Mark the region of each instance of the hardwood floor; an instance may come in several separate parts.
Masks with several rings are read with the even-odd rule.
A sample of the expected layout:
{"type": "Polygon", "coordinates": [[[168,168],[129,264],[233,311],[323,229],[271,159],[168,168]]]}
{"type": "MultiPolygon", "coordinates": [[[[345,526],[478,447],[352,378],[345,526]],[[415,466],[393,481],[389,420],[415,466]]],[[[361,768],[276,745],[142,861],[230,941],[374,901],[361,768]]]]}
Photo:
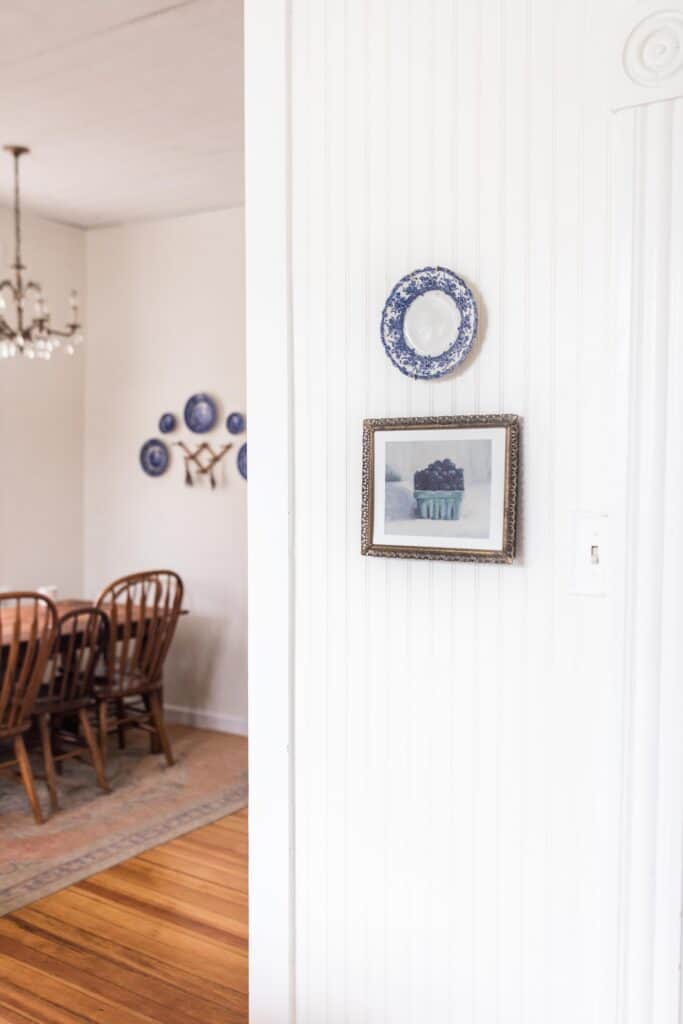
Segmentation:
{"type": "Polygon", "coordinates": [[[142,854],[0,919],[0,1023],[5,1024],[151,1024],[241,1024],[248,1021],[247,996],[248,970],[247,947],[247,809],[142,854]]]}

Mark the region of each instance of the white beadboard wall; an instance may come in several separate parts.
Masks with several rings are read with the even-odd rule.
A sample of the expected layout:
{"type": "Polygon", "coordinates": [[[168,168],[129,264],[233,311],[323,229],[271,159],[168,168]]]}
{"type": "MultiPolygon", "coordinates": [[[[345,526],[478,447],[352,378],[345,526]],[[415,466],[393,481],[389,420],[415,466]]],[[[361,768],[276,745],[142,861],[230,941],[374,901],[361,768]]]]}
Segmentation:
{"type": "MultiPolygon", "coordinates": [[[[638,325],[620,323],[613,308],[641,286],[626,254],[643,240],[631,233],[633,149],[619,124],[662,115],[610,111],[596,41],[603,30],[588,0],[291,0],[292,138],[291,142],[295,560],[294,825],[297,1024],[461,1022],[465,1024],[603,1024],[617,1018],[645,1024],[673,1019],[652,1014],[652,985],[645,979],[637,1013],[626,980],[638,957],[618,902],[662,856],[651,842],[643,858],[622,846],[638,819],[622,787],[642,753],[634,693],[648,706],[645,729],[656,730],[664,710],[677,711],[669,659],[669,703],[650,708],[648,674],[624,688],[625,626],[639,636],[639,614],[622,602],[621,584],[637,588],[645,557],[645,523],[640,521],[640,558],[624,568],[625,545],[634,539],[623,514],[629,472],[647,463],[646,443],[613,428],[630,420],[619,389],[634,398],[641,381],[629,362],[640,341],[638,325]],[[361,425],[363,417],[507,411],[524,416],[520,553],[513,568],[361,558],[359,551],[361,425]],[[387,291],[409,269],[437,263],[454,268],[474,286],[483,316],[479,351],[453,379],[435,383],[409,382],[384,358],[378,322],[387,291]],[[611,513],[617,571],[610,599],[572,596],[572,514],[575,509],[611,513]]],[[[665,778],[653,736],[644,756],[652,774],[665,778]]],[[[660,157],[669,169],[680,167],[680,135],[660,157]]],[[[667,835],[668,870],[676,873],[676,843],[667,835]]],[[[664,199],[680,212],[680,195],[669,182],[664,199]]],[[[662,550],[650,593],[661,596],[662,550]]],[[[679,912],[674,903],[666,919],[669,940],[679,912]]],[[[681,448],[669,433],[670,465],[681,448]]]]}

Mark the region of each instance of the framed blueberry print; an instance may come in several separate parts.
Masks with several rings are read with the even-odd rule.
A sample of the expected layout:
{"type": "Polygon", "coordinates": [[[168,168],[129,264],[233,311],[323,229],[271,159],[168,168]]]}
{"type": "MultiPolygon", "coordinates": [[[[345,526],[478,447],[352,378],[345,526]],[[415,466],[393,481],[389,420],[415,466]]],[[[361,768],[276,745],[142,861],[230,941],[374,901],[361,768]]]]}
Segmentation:
{"type": "Polygon", "coordinates": [[[449,269],[436,266],[416,270],[399,279],[385,302],[381,322],[381,337],[387,356],[400,371],[411,378],[433,380],[451,373],[468,357],[475,343],[478,326],[478,309],[471,290],[462,278],[449,269]]]}
{"type": "Polygon", "coordinates": [[[520,454],[520,420],[512,415],[384,419],[364,420],[361,532],[361,550],[364,555],[388,557],[510,563],[515,556],[518,481],[520,454]]]}

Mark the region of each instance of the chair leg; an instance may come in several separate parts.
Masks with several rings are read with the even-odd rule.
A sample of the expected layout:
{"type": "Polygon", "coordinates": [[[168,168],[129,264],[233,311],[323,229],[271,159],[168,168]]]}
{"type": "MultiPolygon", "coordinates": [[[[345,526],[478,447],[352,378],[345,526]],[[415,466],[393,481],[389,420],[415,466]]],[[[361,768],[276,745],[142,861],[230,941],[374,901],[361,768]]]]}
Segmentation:
{"type": "Polygon", "coordinates": [[[161,700],[158,692],[152,692],[150,695],[150,710],[155,728],[165,756],[168,766],[175,764],[170,741],[166,728],[161,700]]]}
{"type": "Polygon", "coordinates": [[[56,813],[59,809],[56,773],[52,747],[52,738],[50,724],[50,716],[47,712],[39,716],[39,725],[46,781],[50,799],[51,810],[56,813]]]}
{"type": "Polygon", "coordinates": [[[106,762],[107,750],[107,731],[108,727],[107,714],[107,699],[101,699],[98,705],[99,742],[103,761],[106,762]]]}
{"type": "Polygon", "coordinates": [[[35,820],[37,824],[43,824],[44,820],[40,804],[35,787],[32,771],[22,734],[18,734],[14,739],[14,750],[22,780],[35,820]]]}
{"type": "Polygon", "coordinates": [[[83,733],[93,764],[99,786],[107,793],[111,792],[111,788],[106,777],[104,763],[100,747],[96,741],[95,733],[89,720],[87,712],[84,707],[79,710],[79,720],[83,733]]]}
{"type": "MultiPolygon", "coordinates": [[[[125,749],[126,744],[125,727],[123,724],[119,724],[117,729],[118,737],[118,745],[119,749],[125,749]]],[[[118,699],[116,704],[117,708],[117,715],[119,719],[123,719],[125,716],[125,704],[123,699],[118,699]]]]}
{"type": "MultiPolygon", "coordinates": [[[[151,754],[158,754],[162,752],[161,745],[158,734],[155,730],[149,733],[149,749],[151,754]]],[[[143,701],[147,711],[151,717],[152,713],[149,693],[143,694],[143,701]]],[[[160,704],[163,708],[163,699],[160,704]]]]}

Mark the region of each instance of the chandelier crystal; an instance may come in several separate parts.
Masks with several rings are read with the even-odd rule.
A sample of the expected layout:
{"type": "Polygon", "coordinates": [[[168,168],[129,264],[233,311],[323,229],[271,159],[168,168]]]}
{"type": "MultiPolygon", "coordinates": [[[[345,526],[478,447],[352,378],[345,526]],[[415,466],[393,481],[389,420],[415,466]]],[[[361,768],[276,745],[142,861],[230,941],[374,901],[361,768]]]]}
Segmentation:
{"type": "Polygon", "coordinates": [[[30,280],[24,282],[26,267],[22,261],[19,162],[22,156],[29,153],[29,149],[23,146],[8,145],[3,148],[12,155],[14,163],[14,219],[15,253],[14,262],[11,266],[13,278],[0,281],[0,358],[23,356],[30,359],[50,359],[54,351],[60,350],[71,356],[83,340],[79,318],[78,292],[72,290],[70,296],[71,320],[62,331],[51,326],[50,312],[40,284],[30,280]],[[5,317],[8,307],[13,309],[12,323],[5,317]],[[32,303],[32,316],[27,310],[32,303]]]}

